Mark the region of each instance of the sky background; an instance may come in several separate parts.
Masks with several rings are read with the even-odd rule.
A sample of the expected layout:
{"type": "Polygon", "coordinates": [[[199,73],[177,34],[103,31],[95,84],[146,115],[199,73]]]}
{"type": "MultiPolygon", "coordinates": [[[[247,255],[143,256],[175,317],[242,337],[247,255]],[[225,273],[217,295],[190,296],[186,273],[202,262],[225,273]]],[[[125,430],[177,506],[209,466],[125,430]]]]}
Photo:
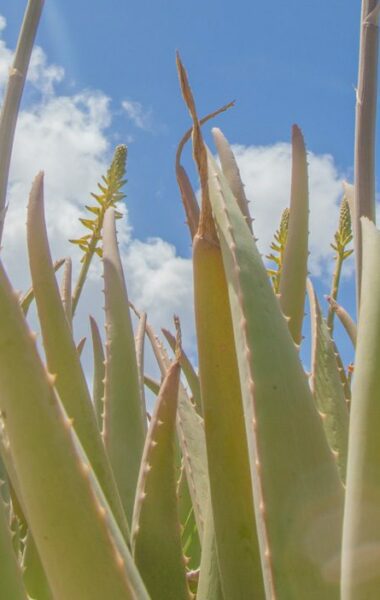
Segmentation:
{"type": "MultiPolygon", "coordinates": [[[[65,240],[83,232],[77,220],[108,163],[115,144],[126,143],[129,149],[126,218],[119,232],[130,298],[147,312],[155,326],[169,326],[173,312],[181,314],[186,346],[194,354],[190,241],[175,180],[174,160],[177,143],[191,122],[181,97],[175,66],[175,53],[178,49],[188,72],[200,116],[234,99],[237,105],[205,128],[205,138],[212,148],[211,126],[219,126],[235,148],[262,253],[266,253],[281,212],[289,203],[291,158],[289,142],[292,123],[301,126],[309,153],[311,222],[311,274],[324,307],[333,263],[329,245],[336,227],[342,179],[352,181],[355,93],[359,36],[360,0],[280,1],[237,0],[233,3],[211,1],[81,0],[46,0],[18,125],[9,190],[10,207],[5,228],[3,257],[16,288],[26,289],[29,279],[24,246],[25,204],[31,181],[38,170],[45,169],[47,219],[55,259],[68,253],[78,262],[78,250],[67,245],[65,240]]],[[[19,0],[6,0],[0,7],[0,94],[3,88],[26,2],[19,0]]],[[[78,317],[77,338],[88,333],[87,312],[93,312],[101,324],[103,318],[99,302],[94,300],[99,290],[100,263],[95,264],[78,317]]],[[[352,266],[348,265],[342,288],[341,302],[353,312],[352,266]]],[[[196,188],[197,183],[188,148],[184,162],[196,188]]],[[[351,350],[343,335],[339,334],[344,358],[350,360],[351,350]]],[[[308,365],[308,347],[306,343],[302,358],[308,365]]]]}

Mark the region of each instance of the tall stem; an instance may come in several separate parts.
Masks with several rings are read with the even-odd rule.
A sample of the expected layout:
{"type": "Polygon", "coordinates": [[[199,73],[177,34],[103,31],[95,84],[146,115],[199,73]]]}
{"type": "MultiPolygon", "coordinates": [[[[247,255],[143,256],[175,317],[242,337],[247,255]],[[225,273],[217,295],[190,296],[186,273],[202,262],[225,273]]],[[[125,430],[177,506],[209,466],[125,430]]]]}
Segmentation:
{"type": "Polygon", "coordinates": [[[89,247],[85,255],[75,288],[72,299],[72,316],[73,318],[79,301],[91,262],[94,255],[95,251],[99,238],[99,233],[102,227],[104,214],[103,214],[99,221],[99,226],[98,231],[94,232],[89,244],[89,247]]]}
{"type": "Polygon", "coordinates": [[[0,243],[2,238],[6,209],[6,196],[11,156],[16,125],[20,104],[32,50],[44,2],[44,0],[29,0],[25,13],[12,66],[11,67],[7,86],[2,107],[0,118],[0,243]]]}
{"type": "MultiPolygon", "coordinates": [[[[338,253],[336,257],[336,261],[335,268],[332,281],[332,285],[330,295],[330,296],[335,302],[337,299],[338,291],[339,287],[341,272],[344,258],[342,253],[338,253]]],[[[334,311],[330,303],[328,311],[327,320],[327,325],[329,328],[331,336],[332,336],[333,331],[334,311]]]]}
{"type": "Polygon", "coordinates": [[[365,216],[375,223],[375,136],[377,80],[378,44],[378,24],[379,0],[362,0],[361,25],[358,82],[356,108],[355,151],[354,179],[355,187],[355,211],[354,224],[356,267],[356,286],[357,310],[359,313],[360,291],[362,264],[362,238],[360,217],[365,216]]]}

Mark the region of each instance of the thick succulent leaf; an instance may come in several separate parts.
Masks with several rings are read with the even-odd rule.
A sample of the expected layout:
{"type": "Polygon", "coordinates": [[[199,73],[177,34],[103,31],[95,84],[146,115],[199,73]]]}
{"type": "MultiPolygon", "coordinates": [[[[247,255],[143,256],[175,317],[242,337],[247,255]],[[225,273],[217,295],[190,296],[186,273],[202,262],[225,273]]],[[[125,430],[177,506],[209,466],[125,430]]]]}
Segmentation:
{"type": "MultiPolygon", "coordinates": [[[[180,360],[181,367],[188,383],[192,395],[192,399],[196,407],[198,413],[202,416],[201,398],[200,389],[199,378],[190,360],[184,351],[182,350],[179,360],[180,360]]],[[[175,346],[175,338],[167,329],[161,329],[170,346],[174,352],[175,346]]]]}
{"type": "Polygon", "coordinates": [[[153,394],[157,396],[159,392],[160,387],[160,383],[151,377],[147,375],[144,375],[144,384],[153,394]]]}
{"type": "Polygon", "coordinates": [[[348,431],[349,421],[348,408],[337,364],[334,346],[326,323],[323,317],[317,297],[311,281],[308,279],[307,286],[310,304],[311,324],[312,328],[311,387],[316,405],[321,416],[327,439],[337,463],[341,479],[345,482],[348,448],[348,431]]]}
{"type": "Polygon", "coordinates": [[[182,165],[178,164],[176,166],[176,175],[179,188],[186,215],[187,222],[192,239],[193,239],[198,227],[199,217],[200,212],[197,200],[186,171],[182,165]]]}
{"type": "Polygon", "coordinates": [[[343,491],[337,468],[325,436],[298,353],[267,276],[266,270],[251,234],[222,174],[209,153],[209,173],[210,195],[222,249],[225,268],[229,283],[229,291],[243,397],[250,457],[256,517],[260,541],[262,565],[267,597],[283,599],[298,598],[323,599],[339,599],[339,565],[343,491]]]}
{"type": "Polygon", "coordinates": [[[182,533],[182,545],[183,551],[188,560],[187,569],[197,569],[200,563],[201,547],[195,517],[195,513],[190,493],[185,469],[183,464],[182,464],[179,482],[177,491],[178,499],[178,507],[182,533]]]}
{"type": "MultiPolygon", "coordinates": [[[[195,409],[183,385],[180,382],[177,415],[177,434],[181,449],[190,493],[192,499],[199,536],[202,538],[209,492],[209,484],[206,447],[203,421],[195,409]]],[[[147,332],[163,378],[171,364],[165,349],[151,327],[147,325],[147,332]]]]}
{"type": "Polygon", "coordinates": [[[294,124],[292,132],[292,170],[291,195],[288,231],[282,267],[280,285],[280,302],[283,312],[289,319],[289,329],[295,342],[300,345],[302,337],[302,326],[304,315],[304,310],[306,287],[308,251],[308,225],[309,213],[308,190],[308,181],[306,151],[302,134],[299,128],[294,124]]]}
{"type": "Polygon", "coordinates": [[[0,407],[25,513],[51,588],[57,600],[90,600],[149,598],[120,531],[72,425],[53,387],[53,377],[46,372],[37,351],[35,338],[28,329],[20,308],[2,267],[0,269],[0,407]]]}
{"type": "Polygon", "coordinates": [[[139,321],[138,328],[136,334],[136,338],[135,342],[136,346],[136,354],[138,373],[140,393],[140,398],[142,414],[142,418],[144,427],[144,435],[146,435],[147,429],[147,415],[145,395],[144,378],[144,359],[146,326],[147,318],[147,314],[142,312],[139,321]]]}
{"type": "Polygon", "coordinates": [[[222,591],[217,554],[215,536],[215,532],[211,502],[210,501],[207,513],[204,534],[202,542],[202,551],[201,558],[200,573],[197,591],[197,600],[223,600],[224,596],[222,591]]]}
{"type": "MultiPolygon", "coordinates": [[[[30,306],[34,299],[34,292],[33,287],[30,287],[25,294],[22,295],[20,299],[20,305],[25,315],[28,313],[30,306]]],[[[54,262],[54,271],[57,272],[65,263],[65,259],[60,259],[54,262]]]]}
{"type": "Polygon", "coordinates": [[[104,415],[104,441],[113,469],[128,522],[131,523],[136,487],[145,438],[145,429],[144,418],[140,396],[140,386],[133,332],[126,287],[116,237],[114,209],[108,208],[104,220],[103,243],[103,255],[105,295],[106,331],[106,365],[104,415]]]}
{"type": "Polygon", "coordinates": [[[194,239],[193,248],[194,282],[194,299],[198,346],[199,370],[209,470],[210,487],[217,552],[219,561],[222,589],[226,597],[244,597],[248,590],[252,596],[262,597],[264,592],[253,504],[252,487],[242,399],[227,284],[220,247],[197,234],[194,239]]]}
{"type": "Polygon", "coordinates": [[[139,477],[135,502],[131,538],[135,562],[143,578],[152,600],[174,600],[189,599],[189,592],[186,578],[185,563],[182,551],[181,536],[177,502],[175,453],[175,426],[180,374],[180,365],[176,360],[168,370],[159,394],[146,439],[139,477]]]}
{"type": "Polygon", "coordinates": [[[241,179],[240,172],[235,157],[227,140],[219,128],[213,128],[212,132],[215,144],[217,148],[222,170],[232,192],[251,231],[252,231],[252,221],[248,205],[248,201],[245,194],[244,185],[241,179]]]}
{"type": "Polygon", "coordinates": [[[100,432],[103,428],[104,393],[105,358],[102,341],[98,326],[94,318],[90,315],[90,323],[92,339],[93,355],[93,401],[97,420],[100,432]]]}
{"type": "Polygon", "coordinates": [[[355,349],[357,338],[357,326],[356,324],[348,312],[330,296],[327,299],[333,311],[338,317],[352,343],[355,349]]]}
{"type": "Polygon", "coordinates": [[[53,600],[53,596],[48,583],[37,549],[30,531],[28,532],[25,543],[25,547],[23,555],[23,576],[26,588],[30,597],[39,600],[53,600]]]}
{"type": "Polygon", "coordinates": [[[82,337],[79,341],[76,348],[77,348],[78,356],[81,357],[84,347],[86,343],[87,338],[86,337],[82,337]]]}
{"type": "Polygon", "coordinates": [[[23,582],[21,568],[17,561],[12,542],[11,533],[8,523],[8,516],[3,501],[0,496],[0,598],[16,600],[27,600],[27,596],[23,582]]]}
{"type": "Polygon", "coordinates": [[[61,294],[62,302],[65,314],[69,324],[72,328],[72,263],[71,258],[66,258],[65,261],[64,270],[61,287],[61,294]]]}
{"type": "Polygon", "coordinates": [[[92,465],[118,523],[127,538],[128,530],[120,499],[97,425],[90,395],[70,327],[63,308],[51,258],[44,215],[43,198],[43,176],[41,172],[36,178],[32,187],[28,209],[27,231],[29,259],[34,291],[49,372],[56,375],[56,388],[67,413],[74,421],[75,430],[92,465]]]}
{"type": "Polygon", "coordinates": [[[363,249],[363,261],[362,282],[357,344],[350,414],[349,448],[347,470],[346,497],[344,519],[342,557],[342,600],[361,600],[378,597],[380,588],[380,521],[379,516],[380,490],[380,413],[379,409],[380,397],[380,371],[379,367],[380,345],[380,233],[368,219],[362,219],[363,249]]]}

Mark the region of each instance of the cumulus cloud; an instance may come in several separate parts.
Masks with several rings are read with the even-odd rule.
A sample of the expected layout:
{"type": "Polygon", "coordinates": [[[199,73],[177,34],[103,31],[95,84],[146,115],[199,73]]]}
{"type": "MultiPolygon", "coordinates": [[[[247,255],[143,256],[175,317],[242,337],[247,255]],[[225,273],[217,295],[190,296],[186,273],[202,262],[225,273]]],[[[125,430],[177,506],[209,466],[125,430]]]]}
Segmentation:
{"type": "Polygon", "coordinates": [[[140,102],[129,99],[125,99],[121,104],[128,117],[133,124],[138,128],[147,131],[151,131],[153,127],[152,118],[152,111],[144,109],[143,105],[140,102]]]}

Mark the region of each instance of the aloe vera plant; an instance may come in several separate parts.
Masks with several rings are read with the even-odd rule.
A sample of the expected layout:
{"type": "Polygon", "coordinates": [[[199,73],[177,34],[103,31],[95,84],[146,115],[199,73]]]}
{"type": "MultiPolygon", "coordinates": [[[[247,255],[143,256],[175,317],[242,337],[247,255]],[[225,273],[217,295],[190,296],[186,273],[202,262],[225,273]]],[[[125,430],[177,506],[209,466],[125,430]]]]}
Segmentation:
{"type": "MultiPolygon", "coordinates": [[[[162,339],[154,332],[147,314],[131,304],[116,229],[124,194],[127,148],[119,145],[91,205],[85,205],[90,217],[80,219],[87,232],[71,241],[78,249],[79,275],[74,285],[71,259],[52,261],[44,213],[44,175],[38,173],[32,185],[28,208],[27,237],[32,286],[22,295],[12,290],[11,277],[0,263],[0,598],[12,600],[123,600],[236,600],[370,600],[380,597],[380,454],[379,450],[380,234],[374,223],[374,165],[373,154],[379,2],[363,0],[356,132],[354,188],[346,184],[334,241],[335,267],[327,306],[320,302],[308,272],[308,171],[306,145],[300,127],[292,129],[292,171],[289,207],[284,208],[266,266],[257,246],[249,204],[234,153],[219,127],[212,130],[219,162],[204,143],[201,126],[232,106],[231,102],[200,120],[185,67],[176,56],[181,91],[190,116],[189,128],[179,143],[176,159],[176,175],[192,241],[197,364],[193,364],[182,345],[179,317],[174,318],[176,336],[164,328],[162,339]],[[101,323],[90,316],[94,382],[90,391],[80,358],[86,339],[75,341],[76,311],[92,260],[102,261],[105,303],[105,341],[101,334],[101,323]],[[353,239],[356,252],[358,315],[356,322],[338,302],[342,263],[351,255],[353,239]],[[337,316],[352,341],[355,364],[345,367],[333,334],[337,316]],[[182,149],[191,138],[200,187],[201,205],[181,161],[182,149]],[[311,373],[305,371],[300,350],[305,329],[304,315],[307,290],[311,327],[311,373]],[[150,342],[162,378],[158,382],[145,371],[145,342],[150,342]],[[44,353],[39,347],[28,320],[28,308],[35,301],[44,353]],[[155,398],[153,409],[146,401],[146,387],[155,398]],[[56,280],[63,265],[61,286],[56,280]]],[[[42,2],[29,0],[0,120],[0,234],[5,216],[5,197],[16,116],[42,2]]]]}

